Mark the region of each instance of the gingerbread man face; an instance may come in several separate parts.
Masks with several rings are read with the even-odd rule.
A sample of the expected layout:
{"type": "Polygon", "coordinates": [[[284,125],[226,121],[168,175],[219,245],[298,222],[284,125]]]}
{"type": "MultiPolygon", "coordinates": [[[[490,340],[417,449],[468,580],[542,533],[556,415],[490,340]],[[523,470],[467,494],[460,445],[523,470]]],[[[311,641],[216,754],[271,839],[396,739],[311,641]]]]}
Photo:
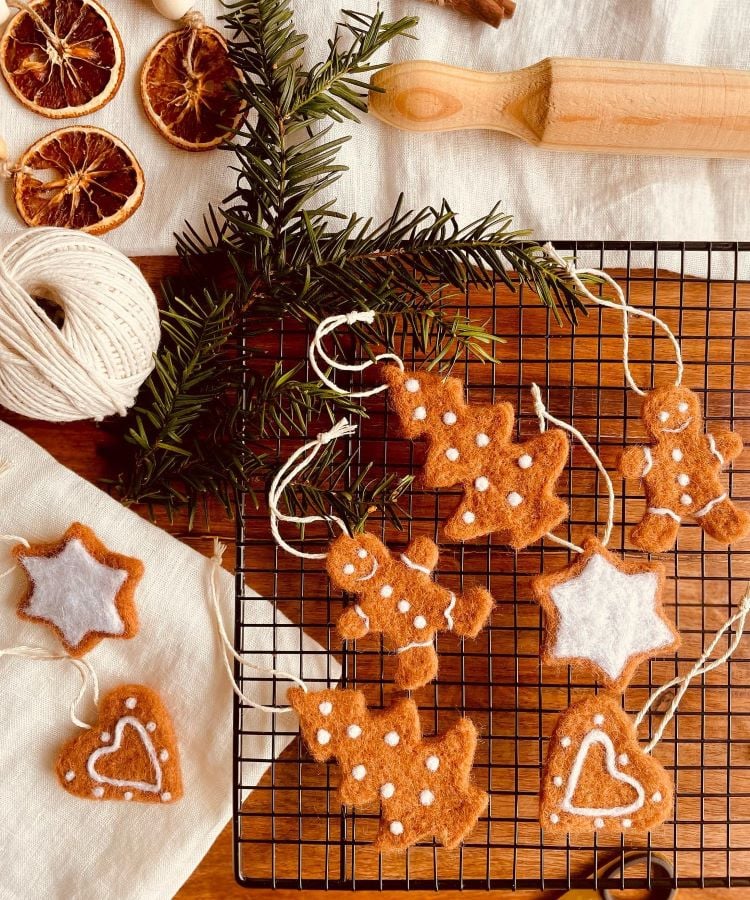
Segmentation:
{"type": "Polygon", "coordinates": [[[382,543],[373,535],[365,533],[351,537],[344,535],[336,539],[336,549],[335,564],[328,566],[329,575],[334,584],[340,589],[350,593],[359,593],[367,583],[378,577],[378,573],[390,562],[390,555],[382,543]]]}
{"type": "Polygon", "coordinates": [[[656,441],[678,434],[699,434],[702,424],[702,416],[698,398],[692,391],[681,386],[665,386],[650,392],[643,402],[642,420],[650,436],[656,441]]]}

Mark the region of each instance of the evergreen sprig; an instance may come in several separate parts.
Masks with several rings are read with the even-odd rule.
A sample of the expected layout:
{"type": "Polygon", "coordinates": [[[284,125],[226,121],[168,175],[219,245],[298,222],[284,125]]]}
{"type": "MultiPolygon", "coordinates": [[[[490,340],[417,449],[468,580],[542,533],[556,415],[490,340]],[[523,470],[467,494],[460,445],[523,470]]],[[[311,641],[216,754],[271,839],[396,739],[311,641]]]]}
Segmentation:
{"type": "MultiPolygon", "coordinates": [[[[230,56],[243,77],[234,87],[249,111],[245,125],[227,146],[237,177],[235,189],[218,210],[209,208],[201,228],[189,227],[177,242],[188,276],[181,290],[167,289],[163,341],[156,367],[126,425],[125,438],[133,453],[115,487],[126,501],[166,505],[170,511],[186,503],[192,515],[207,495],[217,496],[229,511],[236,490],[252,491],[280,464],[270,438],[306,435],[315,419],[365,411],[316,382],[299,380],[300,366],[271,365],[251,349],[239,357],[231,337],[242,318],[245,331],[270,320],[293,320],[312,328],[326,316],[359,307],[379,312],[374,325],[353,327],[354,353],[373,355],[373,344],[399,350],[405,339],[432,364],[447,369],[463,354],[494,362],[498,336],[454,308],[471,286],[491,287],[498,280],[514,291],[518,282],[533,290],[555,315],[573,320],[583,305],[572,282],[527,234],[513,229],[511,217],[497,207],[473,223],[462,225],[448,203],[416,211],[405,209],[401,198],[387,220],[379,224],[356,215],[342,216],[329,192],[346,170],[337,157],[348,137],[331,133],[337,123],[356,123],[367,108],[369,74],[380,67],[375,54],[397,37],[413,37],[414,17],[388,22],[380,10],[370,14],[346,10],[324,60],[305,66],[306,37],[295,30],[291,0],[234,0],[223,18],[230,33],[230,56]]],[[[353,484],[346,484],[347,466],[331,449],[285,498],[292,508],[334,512],[357,530],[374,510],[399,523],[398,499],[409,482],[388,476],[373,481],[367,468],[353,484]]]]}

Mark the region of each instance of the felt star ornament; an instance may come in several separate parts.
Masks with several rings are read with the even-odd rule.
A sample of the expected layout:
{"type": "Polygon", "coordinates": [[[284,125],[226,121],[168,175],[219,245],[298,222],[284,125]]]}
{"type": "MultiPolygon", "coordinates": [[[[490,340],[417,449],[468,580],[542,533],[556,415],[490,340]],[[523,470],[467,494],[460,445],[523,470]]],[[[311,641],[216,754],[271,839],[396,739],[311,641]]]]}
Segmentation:
{"type": "Polygon", "coordinates": [[[496,533],[501,541],[516,549],[524,548],[555,528],[568,514],[568,505],[555,494],[555,485],[568,459],[568,440],[562,429],[552,428],[524,442],[513,442],[514,409],[506,402],[493,405],[466,405],[463,395],[464,391],[461,381],[426,372],[406,372],[396,365],[383,366],[383,376],[390,388],[390,397],[404,433],[409,438],[424,436],[428,444],[422,482],[428,488],[447,488],[459,484],[464,492],[461,502],[443,529],[448,539],[462,541],[496,533]]]}
{"type": "Polygon", "coordinates": [[[532,589],[545,614],[545,633],[540,655],[545,664],[572,665],[589,672],[607,687],[622,691],[630,681],[638,665],[647,658],[676,650],[680,642],[679,636],[665,615],[661,601],[665,577],[664,568],[660,563],[637,560],[627,561],[607,550],[597,538],[591,537],[584,542],[583,551],[571,565],[554,573],[540,575],[532,581],[532,589]]]}
{"type": "Polygon", "coordinates": [[[143,573],[142,561],[109,550],[90,528],[75,522],[67,530],[60,541],[29,546],[17,545],[11,551],[27,577],[27,589],[18,606],[17,613],[22,618],[47,624],[56,632],[70,656],[81,657],[104,638],[131,638],[137,633],[138,625],[134,596],[135,589],[143,573]]]}

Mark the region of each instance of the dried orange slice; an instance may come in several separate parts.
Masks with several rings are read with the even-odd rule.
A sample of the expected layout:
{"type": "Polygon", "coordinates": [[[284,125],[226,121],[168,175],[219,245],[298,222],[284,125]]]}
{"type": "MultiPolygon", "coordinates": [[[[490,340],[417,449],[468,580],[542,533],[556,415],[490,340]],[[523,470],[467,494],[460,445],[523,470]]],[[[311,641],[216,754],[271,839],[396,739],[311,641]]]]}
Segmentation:
{"type": "Polygon", "coordinates": [[[14,191],[16,206],[23,220],[30,226],[55,226],[77,229],[96,235],[104,233],[118,226],[134,213],[142,201],[144,189],[143,171],[132,153],[124,143],[104,130],[90,126],[70,126],[47,135],[27,150],[15,168],[14,191]]]}
{"type": "Polygon", "coordinates": [[[185,150],[202,151],[214,148],[231,135],[241,123],[244,113],[243,102],[231,90],[231,83],[240,79],[241,75],[229,59],[227,43],[215,29],[200,25],[169,33],[153,48],[143,67],[141,75],[141,96],[147,115],[155,127],[170,143],[185,150]]]}
{"type": "Polygon", "coordinates": [[[0,67],[12,91],[23,104],[38,113],[53,118],[82,116],[99,109],[113,97],[122,81],[124,70],[124,54],[121,39],[109,14],[94,0],[30,0],[8,25],[0,41],[0,67]]]}

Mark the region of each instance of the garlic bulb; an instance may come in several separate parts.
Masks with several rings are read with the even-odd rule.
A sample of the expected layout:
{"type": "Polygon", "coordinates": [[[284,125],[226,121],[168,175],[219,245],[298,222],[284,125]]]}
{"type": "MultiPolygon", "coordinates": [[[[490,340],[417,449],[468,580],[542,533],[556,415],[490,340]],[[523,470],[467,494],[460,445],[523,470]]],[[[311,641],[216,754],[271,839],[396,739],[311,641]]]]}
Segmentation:
{"type": "MultiPolygon", "coordinates": [[[[160,14],[168,19],[176,21],[180,19],[191,10],[194,4],[194,0],[152,0],[153,5],[160,14]]],[[[4,1],[6,0],[0,0],[0,10],[4,1]]]]}

